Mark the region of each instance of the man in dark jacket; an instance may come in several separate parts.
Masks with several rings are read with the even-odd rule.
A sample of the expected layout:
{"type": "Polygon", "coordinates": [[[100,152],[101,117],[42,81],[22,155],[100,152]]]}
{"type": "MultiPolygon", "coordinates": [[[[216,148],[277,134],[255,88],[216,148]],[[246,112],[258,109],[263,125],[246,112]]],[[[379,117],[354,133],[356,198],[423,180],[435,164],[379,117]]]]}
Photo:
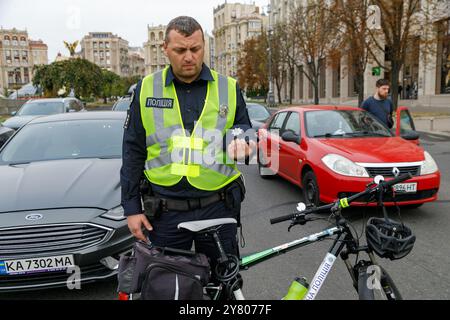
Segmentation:
{"type": "Polygon", "coordinates": [[[369,112],[388,128],[392,128],[394,123],[393,122],[392,114],[394,110],[393,103],[388,97],[390,88],[390,84],[388,80],[384,79],[379,79],[376,84],[377,90],[375,94],[363,102],[361,108],[369,112]]]}

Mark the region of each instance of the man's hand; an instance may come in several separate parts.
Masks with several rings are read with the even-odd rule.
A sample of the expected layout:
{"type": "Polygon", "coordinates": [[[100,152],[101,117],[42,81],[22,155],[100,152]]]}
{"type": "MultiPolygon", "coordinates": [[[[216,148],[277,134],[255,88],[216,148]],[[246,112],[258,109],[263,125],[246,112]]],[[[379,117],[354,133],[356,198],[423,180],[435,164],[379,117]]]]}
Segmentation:
{"type": "Polygon", "coordinates": [[[257,145],[255,141],[250,141],[248,145],[245,140],[241,139],[237,139],[232,141],[229,145],[227,149],[228,155],[230,158],[236,161],[240,161],[245,159],[246,157],[250,157],[256,150],[257,149],[257,145]]]}
{"type": "Polygon", "coordinates": [[[149,231],[153,231],[153,228],[149,222],[145,214],[139,214],[137,215],[132,215],[127,217],[128,228],[133,235],[134,237],[147,243],[148,243],[148,239],[145,236],[142,231],[142,224],[149,231]]]}

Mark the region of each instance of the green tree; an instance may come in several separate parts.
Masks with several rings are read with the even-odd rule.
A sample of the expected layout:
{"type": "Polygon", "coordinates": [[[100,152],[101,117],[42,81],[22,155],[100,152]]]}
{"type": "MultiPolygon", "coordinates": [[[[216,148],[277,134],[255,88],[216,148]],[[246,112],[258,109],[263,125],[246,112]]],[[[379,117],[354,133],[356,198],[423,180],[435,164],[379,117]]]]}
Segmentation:
{"type": "Polygon", "coordinates": [[[36,68],[32,84],[41,86],[43,89],[46,97],[56,96],[58,91],[64,88],[67,94],[72,88],[74,91],[77,98],[88,98],[92,96],[101,96],[102,90],[102,72],[101,68],[85,59],[76,58],[58,62],[55,62],[46,66],[40,66],[36,68]]]}

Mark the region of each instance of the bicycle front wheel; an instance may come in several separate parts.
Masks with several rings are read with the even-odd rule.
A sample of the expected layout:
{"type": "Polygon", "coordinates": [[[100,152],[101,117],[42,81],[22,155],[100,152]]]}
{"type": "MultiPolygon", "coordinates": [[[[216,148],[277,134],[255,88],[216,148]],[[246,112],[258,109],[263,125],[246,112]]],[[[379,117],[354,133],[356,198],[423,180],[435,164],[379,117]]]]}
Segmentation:
{"type": "Polygon", "coordinates": [[[360,268],[358,274],[358,292],[360,300],[402,300],[401,295],[397,287],[394,282],[390,276],[384,268],[378,265],[368,265],[360,268]]]}

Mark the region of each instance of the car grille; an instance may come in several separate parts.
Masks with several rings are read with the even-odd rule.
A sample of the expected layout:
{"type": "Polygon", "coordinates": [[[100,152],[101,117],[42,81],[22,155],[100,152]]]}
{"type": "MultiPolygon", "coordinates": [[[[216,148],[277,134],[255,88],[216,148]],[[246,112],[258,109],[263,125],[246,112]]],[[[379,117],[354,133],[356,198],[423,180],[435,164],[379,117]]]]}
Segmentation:
{"type": "Polygon", "coordinates": [[[95,245],[105,240],[109,232],[105,229],[93,225],[85,224],[72,224],[70,225],[48,225],[8,229],[0,229],[0,257],[5,258],[13,256],[20,257],[33,255],[38,256],[57,254],[67,251],[74,251],[83,249],[90,246],[95,245]]]}
{"type": "MultiPolygon", "coordinates": [[[[393,177],[395,176],[393,172],[394,167],[367,167],[366,169],[371,177],[374,177],[378,175],[381,175],[385,177],[393,177]]],[[[402,174],[409,173],[413,176],[419,176],[420,174],[420,166],[409,166],[405,167],[397,167],[399,170],[401,175],[402,174]]]]}

